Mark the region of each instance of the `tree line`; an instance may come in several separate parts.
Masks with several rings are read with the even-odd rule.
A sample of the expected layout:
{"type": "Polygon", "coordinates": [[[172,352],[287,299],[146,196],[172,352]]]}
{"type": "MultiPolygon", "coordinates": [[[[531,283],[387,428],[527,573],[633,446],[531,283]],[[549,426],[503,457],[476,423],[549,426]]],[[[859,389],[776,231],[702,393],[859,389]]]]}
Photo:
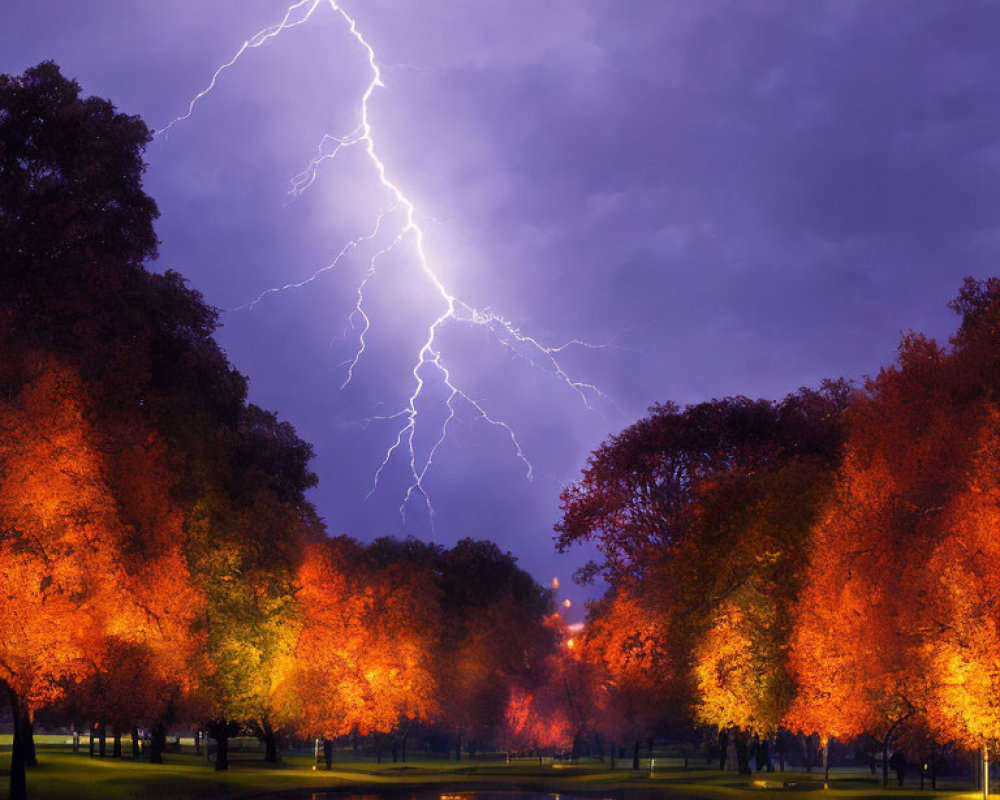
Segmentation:
{"type": "Polygon", "coordinates": [[[891,763],[904,770],[906,757],[932,771],[945,747],[977,751],[984,761],[1000,742],[1000,279],[967,279],[950,306],[961,319],[947,346],[912,331],[901,339],[897,361],[857,387],[841,379],[798,391],[778,402],[731,397],[689,406],[661,405],[594,451],[580,479],[564,491],[556,545],[564,549],[585,541],[596,544],[602,559],[582,570],[582,581],[602,574],[611,589],[592,609],[580,656],[595,666],[596,727],[613,740],[641,739],[685,720],[717,731],[721,755],[734,746],[740,771],[751,771],[751,749],[769,769],[775,748],[795,732],[827,762],[830,739],[858,743],[881,756],[884,784],[891,763]]]}
{"type": "Polygon", "coordinates": [[[143,152],[152,135],[140,118],[119,113],[109,101],[81,96],[80,87],[47,61],[18,76],[0,76],[0,374],[0,674],[13,714],[12,797],[26,796],[25,766],[35,762],[32,728],[36,715],[99,732],[103,752],[106,729],[118,756],[123,736],[151,729],[150,759],[161,760],[169,728],[201,727],[216,741],[216,767],[226,768],[229,737],[249,730],[265,743],[267,760],[277,760],[278,732],[303,738],[371,735],[382,746],[404,749],[410,725],[421,722],[465,749],[492,736],[503,723],[513,685],[528,691],[559,643],[549,594],[493,543],[464,539],[452,548],[383,538],[368,545],[329,536],[305,493],[318,482],[309,465],[313,451],[287,422],[247,401],[247,385],[214,340],[218,314],[175,272],[155,273],[146,268],[157,256],[156,203],[142,190],[143,152]]]}

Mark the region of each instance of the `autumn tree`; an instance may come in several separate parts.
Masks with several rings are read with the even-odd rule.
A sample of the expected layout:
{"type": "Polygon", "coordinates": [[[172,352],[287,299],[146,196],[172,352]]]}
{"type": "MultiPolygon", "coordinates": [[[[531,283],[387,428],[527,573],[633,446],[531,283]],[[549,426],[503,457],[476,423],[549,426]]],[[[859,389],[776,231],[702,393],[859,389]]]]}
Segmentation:
{"type": "Polygon", "coordinates": [[[888,752],[903,725],[927,707],[927,680],[920,659],[921,644],[934,624],[922,591],[926,561],[937,548],[942,534],[942,511],[964,484],[970,451],[968,432],[979,412],[962,397],[970,387],[954,380],[954,359],[934,342],[912,333],[902,341],[898,363],[869,381],[845,418],[847,438],[835,490],[817,525],[806,585],[799,603],[791,659],[798,686],[798,699],[788,718],[797,728],[827,736],[852,737],[866,731],[883,741],[883,782],[887,782],[888,752]]]}
{"type": "MultiPolygon", "coordinates": [[[[764,465],[747,470],[734,469],[702,487],[698,500],[698,516],[688,540],[677,550],[674,569],[681,587],[680,620],[686,620],[694,660],[694,717],[700,723],[713,726],[735,740],[738,767],[749,772],[748,750],[751,738],[757,740],[758,763],[771,768],[770,749],[794,694],[787,662],[788,644],[816,515],[829,490],[839,452],[836,446],[827,451],[817,448],[799,454],[783,453],[764,465]]],[[[832,403],[825,408],[832,424],[836,424],[842,406],[832,403]]]]}
{"type": "Polygon", "coordinates": [[[503,723],[497,733],[498,746],[506,753],[537,753],[540,764],[543,752],[567,753],[572,749],[577,730],[569,712],[564,689],[558,684],[558,676],[551,680],[541,683],[531,691],[519,686],[512,687],[505,711],[503,723]]]}
{"type": "Polygon", "coordinates": [[[464,742],[474,752],[477,743],[489,740],[502,724],[506,713],[509,687],[530,674],[537,656],[546,652],[551,642],[551,636],[542,623],[550,612],[551,596],[530,575],[518,567],[513,556],[502,551],[493,542],[464,539],[443,554],[440,567],[441,605],[441,634],[436,650],[435,674],[439,687],[438,724],[455,738],[458,758],[464,742]]]}
{"type": "Polygon", "coordinates": [[[13,401],[0,401],[0,580],[5,596],[0,608],[0,677],[9,689],[16,728],[11,775],[12,798],[25,796],[24,771],[27,724],[36,709],[61,697],[68,684],[83,681],[102,663],[105,637],[122,609],[123,571],[115,556],[123,540],[112,497],[102,477],[103,459],[94,430],[87,420],[87,400],[81,384],[71,370],[43,361],[40,371],[13,401]]]}
{"type": "MultiPolygon", "coordinates": [[[[612,439],[592,455],[581,481],[563,493],[564,518],[557,528],[559,547],[583,540],[595,541],[605,559],[603,573],[613,583],[607,611],[615,611],[615,603],[643,602],[644,616],[658,632],[657,648],[668,675],[675,708],[687,707],[698,721],[737,735],[742,768],[749,769],[745,751],[749,736],[763,736],[765,744],[775,732],[792,696],[786,661],[787,642],[812,523],[840,454],[840,417],[850,397],[849,384],[829,381],[818,391],[803,389],[779,402],[734,397],[680,409],[675,406],[656,406],[648,417],[612,439]]],[[[635,631],[635,621],[624,630],[635,631]]]]}
{"type": "Polygon", "coordinates": [[[954,406],[961,410],[961,434],[969,455],[960,474],[961,483],[945,498],[934,516],[941,529],[921,575],[920,594],[926,608],[926,623],[920,645],[921,667],[928,676],[929,689],[925,715],[930,729],[941,739],[953,741],[971,749],[982,748],[995,753],[1000,736],[1000,662],[996,659],[1000,630],[1000,590],[995,567],[998,554],[997,524],[1000,512],[1000,466],[997,456],[1000,439],[1000,407],[995,380],[1000,362],[1000,279],[980,281],[967,279],[951,307],[962,316],[961,326],[951,341],[950,376],[954,406]]]}
{"type": "Polygon", "coordinates": [[[512,752],[534,752],[541,762],[543,752],[568,753],[576,759],[580,740],[595,731],[596,694],[598,687],[594,664],[582,656],[582,645],[557,612],[545,617],[544,628],[552,633],[547,651],[536,653],[532,670],[508,686],[508,697],[503,721],[495,733],[496,742],[508,755],[512,752]]]}
{"type": "Polygon", "coordinates": [[[274,693],[291,661],[301,623],[296,580],[304,540],[319,522],[304,493],[317,479],[307,468],[312,448],[296,436],[293,427],[251,404],[245,408],[235,429],[216,432],[217,453],[205,465],[205,491],[192,508],[186,524],[186,553],[195,583],[207,600],[202,632],[206,643],[196,672],[208,730],[217,741],[217,770],[228,767],[228,739],[246,725],[257,731],[266,745],[268,760],[276,760],[274,733],[274,693]]]}
{"type": "Polygon", "coordinates": [[[683,708],[688,696],[688,683],[685,654],[678,652],[670,635],[670,616],[665,614],[662,591],[655,599],[643,593],[648,583],[620,584],[591,607],[576,649],[583,660],[591,665],[593,714],[595,730],[614,747],[631,743],[633,747],[633,768],[638,769],[640,743],[671,723],[676,724],[684,720],[683,708]]]}
{"type": "Polygon", "coordinates": [[[345,537],[330,540],[323,537],[308,542],[298,576],[302,623],[292,666],[279,690],[285,718],[301,736],[323,738],[328,765],[333,739],[348,734],[394,734],[394,758],[405,741],[410,723],[428,719],[435,709],[435,682],[432,670],[437,598],[433,571],[414,561],[396,561],[383,540],[369,549],[345,537]]]}
{"type": "MultiPolygon", "coordinates": [[[[17,77],[0,77],[0,339],[8,356],[0,367],[0,385],[14,397],[31,377],[36,352],[52,354],[77,374],[90,400],[86,422],[105,459],[95,485],[103,487],[115,512],[114,547],[107,547],[119,591],[129,597],[108,621],[107,634],[117,653],[148,653],[147,663],[161,672],[148,680],[178,675],[167,695],[179,701],[197,677],[202,701],[209,697],[219,729],[227,729],[233,718],[258,727],[273,748],[266,700],[275,668],[294,634],[294,576],[302,530],[316,520],[302,493],[316,481],[307,467],[311,452],[285,423],[245,402],[246,382],[229,364],[213,338],[218,316],[176,273],[154,274],[144,267],[156,255],[155,204],[142,190],[143,150],[151,134],[139,118],[118,113],[108,101],[80,97],[80,87],[47,61],[17,77]]],[[[103,687],[91,706],[112,707],[110,689],[132,666],[103,664],[89,688],[103,687]]],[[[145,710],[161,737],[171,704],[145,710]]]]}
{"type": "Polygon", "coordinates": [[[663,551],[674,547],[688,538],[699,489],[718,476],[737,470],[748,471],[779,461],[835,451],[841,435],[835,419],[849,398],[849,385],[843,381],[827,381],[819,392],[805,389],[779,403],[736,396],[690,406],[682,410],[672,402],[653,406],[649,415],[613,437],[590,455],[581,479],[561,493],[562,517],[556,528],[556,545],[561,551],[586,540],[595,543],[605,562],[590,567],[591,576],[599,570],[613,584],[627,576],[641,577],[663,551]]]}

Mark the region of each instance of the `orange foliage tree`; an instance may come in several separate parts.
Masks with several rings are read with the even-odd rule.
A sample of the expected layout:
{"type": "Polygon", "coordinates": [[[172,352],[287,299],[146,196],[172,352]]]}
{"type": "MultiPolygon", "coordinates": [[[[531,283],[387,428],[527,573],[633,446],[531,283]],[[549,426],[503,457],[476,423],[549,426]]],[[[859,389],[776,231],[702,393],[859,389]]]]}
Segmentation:
{"type": "Polygon", "coordinates": [[[434,638],[432,574],[413,571],[412,565],[378,564],[361,545],[343,536],[337,539],[318,539],[308,542],[298,576],[301,627],[292,664],[278,690],[284,717],[302,736],[317,736],[329,740],[350,733],[391,732],[411,721],[429,718],[434,709],[435,683],[430,669],[434,638]]]}
{"type": "Polygon", "coordinates": [[[120,589],[124,582],[122,565],[116,558],[123,540],[113,498],[103,479],[104,464],[96,433],[88,420],[87,400],[81,383],[71,370],[41,360],[39,371],[13,402],[0,400],[0,576],[5,600],[0,606],[0,677],[10,689],[15,716],[14,772],[23,766],[24,716],[61,697],[68,686],[83,680],[102,663],[104,636],[112,630],[124,606],[120,589]]]}
{"type": "Polygon", "coordinates": [[[922,664],[928,676],[929,694],[926,711],[930,727],[943,739],[956,741],[972,749],[1000,742],[1000,579],[996,568],[1000,554],[1000,538],[996,537],[1000,516],[1000,473],[997,455],[1000,444],[1000,413],[994,411],[980,436],[969,488],[951,503],[943,520],[946,532],[926,564],[926,600],[932,622],[921,646],[922,664]]]}
{"type": "Polygon", "coordinates": [[[834,494],[816,529],[806,587],[800,600],[792,644],[792,662],[798,688],[797,700],[789,715],[789,723],[799,729],[828,736],[853,737],[865,731],[883,741],[883,781],[887,783],[888,751],[904,723],[913,723],[928,704],[928,678],[920,652],[933,623],[924,592],[926,559],[938,549],[942,534],[941,511],[962,488],[969,455],[967,430],[976,412],[962,396],[966,389],[955,382],[953,358],[931,341],[912,334],[902,341],[898,366],[886,369],[866,385],[847,417],[848,439],[834,494]]]}
{"type": "Polygon", "coordinates": [[[582,647],[558,614],[552,613],[544,620],[544,627],[553,634],[547,654],[538,652],[530,675],[521,676],[521,680],[509,686],[507,703],[503,721],[495,735],[496,744],[507,752],[535,753],[541,762],[543,752],[570,753],[575,759],[580,738],[594,730],[595,689],[596,685],[593,665],[581,655],[582,647]]]}
{"type": "Polygon", "coordinates": [[[592,665],[591,675],[594,685],[591,691],[595,730],[611,744],[612,754],[617,744],[633,743],[633,768],[638,768],[639,743],[668,723],[677,721],[687,695],[687,677],[682,658],[670,636],[671,619],[658,605],[642,594],[640,585],[623,583],[591,607],[579,647],[582,658],[592,665]]]}
{"type": "MultiPolygon", "coordinates": [[[[749,752],[751,738],[758,740],[757,764],[773,770],[771,748],[794,694],[788,663],[788,643],[815,516],[827,493],[839,451],[836,438],[830,436],[828,447],[778,451],[764,463],[732,470],[701,488],[692,535],[676,553],[682,588],[679,618],[687,623],[693,667],[693,718],[718,730],[723,752],[730,737],[734,739],[738,770],[750,771],[749,752]]],[[[844,404],[839,396],[821,405],[835,422],[844,404]]]]}
{"type": "MultiPolygon", "coordinates": [[[[736,732],[741,769],[747,769],[748,736],[773,736],[790,702],[791,690],[786,661],[792,606],[797,595],[811,527],[839,453],[841,438],[839,418],[850,397],[849,383],[834,380],[817,391],[803,389],[778,403],[734,397],[688,407],[656,406],[650,416],[610,440],[592,455],[582,480],[562,493],[564,517],[557,529],[561,548],[580,540],[595,540],[605,560],[602,570],[617,595],[601,613],[615,612],[615,603],[643,602],[643,622],[655,621],[661,656],[675,709],[687,707],[700,722],[717,727],[722,739],[736,732]]],[[[642,706],[642,695],[664,695],[634,671],[620,685],[618,701],[639,708],[646,724],[651,724],[651,705],[642,706]]],[[[642,640],[633,621],[625,626],[635,655],[644,653],[634,643],[642,640]]],[[[619,643],[611,651],[625,652],[619,643]]]]}
{"type": "Polygon", "coordinates": [[[962,315],[962,323],[952,342],[951,366],[954,404],[965,411],[958,434],[971,452],[962,471],[962,483],[945,502],[937,519],[942,531],[921,575],[921,590],[929,612],[920,651],[929,686],[926,714],[928,725],[935,735],[971,748],[982,747],[995,752],[1000,736],[1000,624],[1000,581],[996,568],[1000,545],[996,532],[1000,517],[1000,398],[997,388],[1000,365],[1000,283],[996,278],[983,281],[967,279],[951,308],[962,315]]]}

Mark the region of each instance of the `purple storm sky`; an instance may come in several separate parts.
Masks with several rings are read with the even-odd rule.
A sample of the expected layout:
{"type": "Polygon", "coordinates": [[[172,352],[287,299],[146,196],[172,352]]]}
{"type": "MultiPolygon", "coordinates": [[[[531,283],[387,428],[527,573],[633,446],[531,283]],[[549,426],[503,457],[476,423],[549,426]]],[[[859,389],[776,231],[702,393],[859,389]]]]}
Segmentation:
{"type": "MultiPolygon", "coordinates": [[[[545,583],[556,574],[574,601],[586,595],[567,579],[589,554],[555,555],[551,540],[561,483],[575,479],[593,447],[661,401],[694,402],[731,393],[776,398],[829,376],[864,377],[892,360],[901,330],[916,329],[944,339],[956,324],[946,305],[965,275],[982,277],[997,271],[1000,92],[1000,5],[985,2],[572,0],[343,0],[377,55],[385,85],[371,99],[372,135],[390,177],[415,205],[429,260],[450,292],[478,308],[494,310],[546,344],[582,339],[606,349],[569,348],[559,356],[566,373],[607,393],[590,408],[549,369],[534,369],[477,327],[448,322],[436,341],[457,385],[515,432],[536,476],[530,483],[505,431],[485,423],[464,403],[424,482],[436,510],[432,526],[420,499],[397,511],[409,484],[404,457],[394,455],[370,499],[373,476],[401,426],[375,418],[400,411],[413,389],[412,365],[443,303],[406,244],[383,259],[366,292],[371,329],[352,383],[340,390],[360,329],[343,334],[373,247],[356,251],[310,285],[265,297],[253,310],[235,310],[270,288],[302,280],[330,262],[347,241],[368,232],[388,199],[361,147],[323,164],[313,187],[289,201],[289,179],[305,167],[324,133],[347,134],[358,124],[361,96],[371,78],[365,51],[329,8],[251,53],[225,74],[189,118],[149,146],[146,188],[160,204],[161,269],[176,268],[224,314],[220,340],[235,365],[251,378],[251,399],[288,419],[316,447],[320,487],[312,496],[331,531],[364,539],[409,533],[449,544],[464,536],[493,538],[545,583]]],[[[287,5],[277,0],[7,0],[0,9],[0,72],[14,73],[51,58],[84,87],[160,129],[179,114],[248,36],[281,20],[287,5]]],[[[444,386],[430,379],[414,444],[425,455],[445,419],[444,386]]]]}

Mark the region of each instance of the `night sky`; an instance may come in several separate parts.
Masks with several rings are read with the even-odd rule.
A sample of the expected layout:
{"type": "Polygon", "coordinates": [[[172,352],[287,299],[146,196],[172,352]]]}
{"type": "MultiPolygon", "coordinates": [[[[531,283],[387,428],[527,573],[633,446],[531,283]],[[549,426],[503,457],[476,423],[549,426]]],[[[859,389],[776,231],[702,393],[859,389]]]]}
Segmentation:
{"type": "MultiPolygon", "coordinates": [[[[381,260],[365,291],[371,328],[351,383],[341,390],[364,320],[349,317],[372,255],[393,241],[392,223],[306,286],[268,295],[251,309],[238,309],[271,288],[302,281],[330,263],[347,242],[370,231],[390,199],[361,146],[323,163],[309,191],[289,198],[289,180],[313,159],[324,134],[347,135],[359,124],[361,95],[372,78],[365,51],[327,4],[307,22],[243,56],[186,120],[149,145],[146,189],[160,204],[161,269],[176,268],[223,313],[219,341],[251,383],[251,400],[276,411],[316,447],[320,487],[312,495],[331,532],[361,538],[409,534],[450,544],[465,536],[494,539],[543,583],[557,575],[574,601],[585,595],[567,579],[588,554],[555,555],[551,542],[561,483],[575,479],[592,449],[660,401],[690,403],[731,394],[775,398],[828,377],[862,378],[892,361],[901,331],[915,329],[944,340],[956,326],[947,304],[964,277],[998,272],[1000,4],[973,2],[604,0],[343,0],[381,66],[384,84],[370,100],[372,135],[389,177],[414,205],[430,265],[448,292],[480,310],[501,314],[527,335],[552,346],[578,339],[607,348],[567,347],[557,358],[568,379],[600,387],[586,403],[540,354],[503,346],[482,327],[449,320],[435,341],[455,385],[513,431],[535,474],[530,482],[505,429],[490,424],[464,399],[423,483],[435,510],[432,520],[419,494],[398,511],[410,483],[406,456],[395,452],[370,498],[375,473],[405,421],[380,419],[406,409],[418,352],[445,304],[415,256],[412,234],[381,260]]],[[[254,32],[281,21],[287,5],[275,0],[6,0],[0,8],[0,72],[17,73],[45,58],[54,60],[84,88],[162,130],[254,32]]],[[[427,364],[414,446],[422,464],[445,421],[447,389],[427,364]]]]}

